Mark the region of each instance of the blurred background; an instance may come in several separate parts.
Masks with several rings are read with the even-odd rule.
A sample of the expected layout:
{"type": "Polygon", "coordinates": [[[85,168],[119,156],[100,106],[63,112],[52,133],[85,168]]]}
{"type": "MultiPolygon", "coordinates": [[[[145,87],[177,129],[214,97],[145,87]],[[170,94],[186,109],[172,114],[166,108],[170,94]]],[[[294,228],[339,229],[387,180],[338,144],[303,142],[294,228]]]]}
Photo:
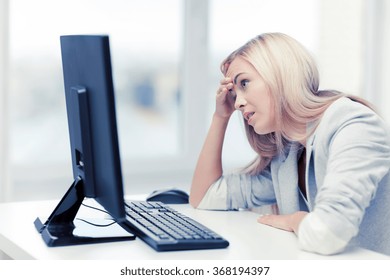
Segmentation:
{"type": "MultiPolygon", "coordinates": [[[[381,0],[136,0],[0,0],[0,201],[60,199],[73,181],[62,73],[59,36],[69,34],[108,34],[110,38],[114,85],[116,93],[117,119],[125,194],[148,193],[156,189],[174,187],[189,190],[193,170],[214,110],[214,98],[221,76],[218,65],[229,53],[253,37],[264,32],[284,32],[296,38],[310,50],[317,60],[320,71],[321,88],[332,88],[365,97],[377,106],[383,117],[390,121],[390,113],[387,108],[389,87],[387,81],[390,71],[390,56],[388,52],[390,41],[389,27],[390,1],[381,0]]],[[[224,163],[226,170],[241,167],[255,157],[246,141],[240,116],[236,114],[229,125],[224,150],[224,163]]]]}

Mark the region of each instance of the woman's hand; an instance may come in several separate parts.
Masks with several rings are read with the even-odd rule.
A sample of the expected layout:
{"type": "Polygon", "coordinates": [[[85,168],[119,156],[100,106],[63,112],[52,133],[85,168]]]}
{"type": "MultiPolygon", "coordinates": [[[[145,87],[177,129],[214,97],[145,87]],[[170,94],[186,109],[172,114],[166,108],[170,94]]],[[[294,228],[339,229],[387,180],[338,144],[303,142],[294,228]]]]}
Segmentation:
{"type": "Polygon", "coordinates": [[[226,77],[220,81],[220,86],[218,89],[216,97],[216,109],[215,114],[219,117],[225,118],[229,118],[231,116],[235,109],[234,105],[235,101],[235,99],[231,90],[233,89],[233,83],[231,78],[227,77],[226,77]]]}
{"type": "Polygon", "coordinates": [[[259,217],[257,221],[260,223],[274,227],[280,229],[297,233],[300,224],[303,219],[308,213],[309,212],[300,211],[289,215],[266,215],[259,217]]]}

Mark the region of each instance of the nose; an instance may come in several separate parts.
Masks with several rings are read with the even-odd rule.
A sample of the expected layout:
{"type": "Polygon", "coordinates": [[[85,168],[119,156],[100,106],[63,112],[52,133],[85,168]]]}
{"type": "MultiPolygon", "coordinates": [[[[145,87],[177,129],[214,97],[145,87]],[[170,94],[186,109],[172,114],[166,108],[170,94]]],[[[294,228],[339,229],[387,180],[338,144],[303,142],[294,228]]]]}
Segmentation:
{"type": "Polygon", "coordinates": [[[234,105],[236,110],[239,110],[244,107],[247,103],[245,99],[242,95],[238,94],[237,94],[236,98],[235,103],[234,105]]]}

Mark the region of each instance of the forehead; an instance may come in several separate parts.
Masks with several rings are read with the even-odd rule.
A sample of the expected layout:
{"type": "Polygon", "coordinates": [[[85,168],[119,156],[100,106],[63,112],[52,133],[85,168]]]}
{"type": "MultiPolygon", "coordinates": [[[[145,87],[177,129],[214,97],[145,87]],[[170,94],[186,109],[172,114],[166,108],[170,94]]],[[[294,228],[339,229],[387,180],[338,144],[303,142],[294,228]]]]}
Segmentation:
{"type": "Polygon", "coordinates": [[[233,59],[229,66],[227,71],[226,76],[230,77],[234,77],[236,75],[240,73],[249,73],[255,71],[255,68],[247,61],[241,57],[237,56],[234,60],[233,59]]]}

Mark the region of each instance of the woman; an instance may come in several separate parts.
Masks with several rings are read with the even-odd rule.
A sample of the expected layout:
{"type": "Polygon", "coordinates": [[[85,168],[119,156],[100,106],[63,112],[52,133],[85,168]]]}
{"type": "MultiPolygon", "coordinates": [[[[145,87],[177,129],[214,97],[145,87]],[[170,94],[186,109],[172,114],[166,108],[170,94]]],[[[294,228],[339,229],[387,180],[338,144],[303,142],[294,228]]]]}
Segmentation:
{"type": "Polygon", "coordinates": [[[272,33],[259,35],[231,54],[222,62],[221,69],[224,77],[217,92],[215,113],[195,170],[190,195],[190,203],[195,207],[205,209],[226,209],[251,208],[264,205],[277,204],[279,215],[266,215],[257,219],[261,223],[296,233],[301,249],[322,254],[334,254],[342,251],[350,245],[356,245],[390,255],[390,193],[388,175],[390,167],[390,133],[387,126],[366,101],[335,91],[319,90],[318,71],[312,57],[296,40],[284,34],[272,33]],[[225,132],[230,117],[235,110],[240,110],[243,115],[248,140],[258,157],[240,173],[223,174],[221,156],[225,132]]]}

